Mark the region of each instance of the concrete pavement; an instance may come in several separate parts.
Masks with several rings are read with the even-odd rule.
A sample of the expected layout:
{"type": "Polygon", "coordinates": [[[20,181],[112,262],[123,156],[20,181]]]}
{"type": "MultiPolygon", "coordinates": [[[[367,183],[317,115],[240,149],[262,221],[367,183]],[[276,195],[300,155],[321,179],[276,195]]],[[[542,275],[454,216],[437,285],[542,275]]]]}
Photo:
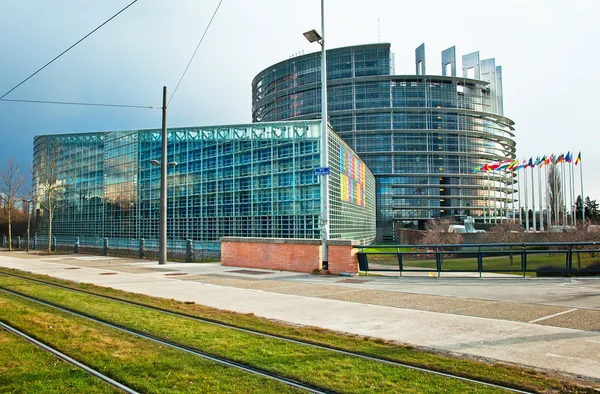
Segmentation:
{"type": "Polygon", "coordinates": [[[261,317],[384,339],[431,349],[512,363],[600,380],[600,280],[592,279],[454,278],[404,277],[345,277],[223,267],[218,264],[190,264],[172,263],[159,267],[156,262],[109,257],[71,255],[53,256],[0,252],[0,266],[11,268],[158,297],[193,302],[211,307],[244,313],[252,313],[261,317]]]}

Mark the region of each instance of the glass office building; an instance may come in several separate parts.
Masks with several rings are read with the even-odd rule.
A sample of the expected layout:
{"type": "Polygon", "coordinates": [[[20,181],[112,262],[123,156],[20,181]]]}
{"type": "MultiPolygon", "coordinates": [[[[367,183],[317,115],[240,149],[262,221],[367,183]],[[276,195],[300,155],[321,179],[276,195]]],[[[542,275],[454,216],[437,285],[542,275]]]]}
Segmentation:
{"type": "MultiPolygon", "coordinates": [[[[513,179],[510,174],[492,173],[486,176],[472,172],[476,166],[495,161],[515,160],[514,122],[503,115],[502,70],[493,59],[480,60],[478,51],[462,57],[462,76],[456,76],[456,59],[454,46],[442,52],[442,75],[427,75],[423,44],[416,51],[416,75],[394,75],[393,57],[389,44],[372,44],[327,50],[327,63],[329,123],[338,135],[354,150],[373,172],[376,179],[377,241],[393,241],[396,227],[423,227],[426,221],[436,217],[447,216],[460,220],[471,215],[479,223],[503,220],[513,200],[513,179]]],[[[252,109],[254,122],[286,120],[319,119],[321,114],[321,52],[291,58],[271,66],[260,72],[252,82],[252,109]]]]}
{"type": "MultiPolygon", "coordinates": [[[[319,168],[321,121],[301,121],[205,127],[175,128],[168,129],[167,222],[169,240],[191,240],[217,243],[221,237],[321,238],[320,181],[327,180],[329,184],[330,238],[358,240],[364,243],[371,243],[375,237],[375,180],[371,172],[342,139],[329,128],[328,151],[331,174],[326,177],[315,176],[315,168],[319,168]]],[[[53,163],[58,175],[55,182],[59,187],[53,224],[53,236],[104,237],[122,239],[157,239],[159,235],[160,168],[150,162],[161,158],[161,130],[133,130],[123,131],[37,136],[34,141],[34,186],[37,202],[45,198],[44,175],[53,163]]],[[[48,211],[41,210],[39,232],[45,235],[48,211]]]]}

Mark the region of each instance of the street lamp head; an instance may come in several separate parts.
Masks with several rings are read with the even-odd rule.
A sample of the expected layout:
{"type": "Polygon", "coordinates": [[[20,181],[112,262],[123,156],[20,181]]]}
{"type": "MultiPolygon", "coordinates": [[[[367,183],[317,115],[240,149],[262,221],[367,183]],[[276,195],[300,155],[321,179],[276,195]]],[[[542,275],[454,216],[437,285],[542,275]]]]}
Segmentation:
{"type": "Polygon", "coordinates": [[[304,33],[303,34],[307,40],[311,43],[318,42],[319,44],[322,40],[323,39],[321,34],[315,29],[312,30],[304,33]]]}
{"type": "Polygon", "coordinates": [[[169,167],[173,167],[178,165],[179,163],[175,161],[171,161],[173,162],[170,162],[166,165],[169,167]]]}
{"type": "Polygon", "coordinates": [[[160,166],[161,165],[160,161],[153,159],[151,161],[150,159],[150,164],[157,166],[160,166]]]}

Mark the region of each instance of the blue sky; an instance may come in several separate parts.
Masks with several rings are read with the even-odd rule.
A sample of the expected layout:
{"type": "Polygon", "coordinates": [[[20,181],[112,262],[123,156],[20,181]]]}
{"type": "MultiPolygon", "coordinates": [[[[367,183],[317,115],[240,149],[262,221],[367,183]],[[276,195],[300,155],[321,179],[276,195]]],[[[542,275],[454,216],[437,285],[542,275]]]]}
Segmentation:
{"type": "MultiPolygon", "coordinates": [[[[600,141],[597,95],[600,90],[596,67],[600,60],[597,48],[600,26],[596,19],[600,12],[598,0],[456,1],[400,2],[396,0],[326,0],[326,36],[328,48],[378,42],[390,42],[395,56],[397,74],[414,74],[414,49],[425,41],[428,74],[441,74],[441,50],[456,45],[458,57],[479,49],[482,59],[492,57],[503,67],[505,115],[516,122],[517,154],[522,157],[582,150],[586,195],[600,200],[600,183],[594,173],[600,166],[600,155],[596,151],[600,141]]],[[[173,91],[219,0],[140,0],[121,15],[5,98],[12,99],[76,101],[160,106],[163,85],[173,91]]],[[[169,108],[169,126],[245,123],[251,121],[251,80],[261,70],[296,53],[318,51],[318,46],[309,44],[302,35],[304,31],[320,27],[320,0],[297,2],[276,0],[224,0],[208,34],[169,108]]],[[[30,0],[10,1],[0,1],[0,96],[126,5],[131,0],[30,0]]],[[[0,165],[12,154],[26,167],[30,166],[33,136],[40,134],[147,128],[160,128],[160,110],[97,108],[0,102],[0,165]]]]}

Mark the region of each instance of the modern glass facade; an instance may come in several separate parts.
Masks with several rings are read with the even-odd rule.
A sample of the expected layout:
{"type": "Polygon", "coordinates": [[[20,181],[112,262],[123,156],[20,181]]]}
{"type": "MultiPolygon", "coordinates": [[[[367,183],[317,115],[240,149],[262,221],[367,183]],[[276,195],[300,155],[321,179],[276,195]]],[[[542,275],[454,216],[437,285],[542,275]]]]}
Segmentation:
{"type": "MultiPolygon", "coordinates": [[[[327,50],[328,121],[337,134],[352,148],[375,174],[377,207],[377,241],[393,241],[396,226],[423,226],[428,219],[448,215],[459,219],[472,215],[477,222],[505,217],[513,195],[513,179],[505,174],[491,174],[487,177],[472,172],[475,167],[493,161],[502,161],[515,158],[514,122],[503,116],[502,72],[493,59],[479,61],[478,52],[463,56],[463,77],[457,77],[454,47],[442,52],[442,75],[434,76],[425,74],[424,46],[417,49],[417,75],[394,75],[390,44],[372,44],[327,50]]],[[[253,122],[282,120],[319,119],[321,114],[320,52],[295,57],[276,64],[260,72],[253,80],[253,122]]]]}
{"type": "MultiPolygon", "coordinates": [[[[375,181],[373,175],[351,150],[345,142],[330,129],[328,134],[331,175],[325,178],[314,175],[320,159],[320,120],[270,123],[206,127],[174,128],[168,130],[168,162],[178,164],[168,168],[168,194],[167,199],[168,239],[216,242],[222,237],[320,238],[320,180],[327,179],[329,183],[330,217],[330,238],[358,240],[366,244],[375,239],[375,181]],[[354,181],[348,179],[349,163],[360,172],[352,173],[354,181]],[[349,184],[356,198],[349,198],[349,184]]],[[[161,158],[161,130],[124,131],[40,136],[34,139],[34,188],[38,202],[45,197],[40,172],[49,170],[47,163],[54,163],[59,173],[57,183],[61,185],[53,227],[53,235],[66,236],[157,239],[159,230],[160,168],[150,163],[161,158]]],[[[42,222],[38,231],[46,233],[46,225],[42,222]]],[[[42,212],[42,221],[47,219],[47,212],[42,212]]]]}

